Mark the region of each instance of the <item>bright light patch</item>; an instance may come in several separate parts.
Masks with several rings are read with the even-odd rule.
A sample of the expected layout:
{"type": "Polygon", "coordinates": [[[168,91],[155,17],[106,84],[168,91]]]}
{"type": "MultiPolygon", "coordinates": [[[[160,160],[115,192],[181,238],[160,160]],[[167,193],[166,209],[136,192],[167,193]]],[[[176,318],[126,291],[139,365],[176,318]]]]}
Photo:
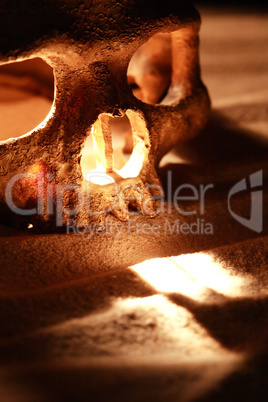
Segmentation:
{"type": "Polygon", "coordinates": [[[92,170],[92,171],[85,174],[85,176],[86,180],[91,182],[91,183],[100,185],[102,185],[100,186],[109,184],[114,183],[114,179],[110,176],[106,174],[104,170],[100,167],[99,167],[96,169],[92,170]]]}
{"type": "Polygon", "coordinates": [[[203,253],[196,253],[194,254],[188,254],[172,257],[172,260],[181,267],[203,287],[207,287],[229,296],[236,296],[241,294],[241,287],[246,283],[246,278],[236,275],[232,275],[228,269],[223,267],[220,262],[216,261],[214,256],[203,253]]]}
{"type": "Polygon", "coordinates": [[[131,268],[136,272],[159,291],[164,292],[176,292],[185,294],[191,297],[201,294],[203,290],[202,286],[183,270],[175,263],[169,258],[155,258],[157,259],[148,260],[136,265],[131,268]]]}
{"type": "Polygon", "coordinates": [[[139,140],[135,146],[129,160],[121,170],[115,171],[123,178],[128,178],[137,177],[141,170],[143,165],[145,155],[145,151],[146,149],[142,140],[139,140]]]}
{"type": "Polygon", "coordinates": [[[231,275],[229,271],[221,266],[221,264],[215,261],[212,256],[204,253],[196,253],[167,258],[159,258],[148,260],[131,267],[137,273],[159,291],[170,293],[177,292],[198,300],[205,298],[210,289],[227,296],[238,296],[243,292],[242,288],[247,281],[245,277],[235,276],[231,275]]]}

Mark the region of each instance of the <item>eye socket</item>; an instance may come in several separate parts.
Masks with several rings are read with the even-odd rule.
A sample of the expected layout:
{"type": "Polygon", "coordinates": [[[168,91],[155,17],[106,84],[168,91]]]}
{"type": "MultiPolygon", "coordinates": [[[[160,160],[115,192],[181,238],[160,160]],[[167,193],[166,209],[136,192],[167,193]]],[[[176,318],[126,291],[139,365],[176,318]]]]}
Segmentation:
{"type": "Polygon", "coordinates": [[[137,50],[130,61],[127,74],[128,83],[132,90],[134,96],[146,103],[153,104],[161,104],[162,101],[167,93],[171,82],[172,64],[172,58],[171,35],[167,33],[158,33],[152,37],[137,50]]]}
{"type": "Polygon", "coordinates": [[[137,84],[136,82],[130,82],[129,80],[129,86],[131,87],[132,91],[134,91],[140,89],[140,88],[137,84]]]}
{"type": "Polygon", "coordinates": [[[53,70],[45,61],[40,58],[34,58],[23,61],[5,64],[0,66],[0,120],[1,124],[0,131],[0,141],[12,138],[16,138],[32,130],[40,124],[48,115],[52,107],[54,96],[54,79],[53,70]]]}
{"type": "Polygon", "coordinates": [[[153,36],[136,51],[129,63],[127,74],[128,83],[135,97],[145,103],[156,105],[169,105],[177,103],[182,97],[186,95],[189,78],[188,75],[190,71],[188,59],[192,59],[189,55],[194,47],[195,33],[188,27],[169,33],[158,33],[153,36]]]}

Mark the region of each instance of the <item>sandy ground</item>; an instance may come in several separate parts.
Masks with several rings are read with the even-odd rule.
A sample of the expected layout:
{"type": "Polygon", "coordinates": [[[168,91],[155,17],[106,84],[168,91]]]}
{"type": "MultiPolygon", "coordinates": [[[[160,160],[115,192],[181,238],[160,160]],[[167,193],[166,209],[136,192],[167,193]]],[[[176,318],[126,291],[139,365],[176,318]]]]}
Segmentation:
{"type": "MultiPolygon", "coordinates": [[[[234,184],[259,170],[263,171],[264,184],[267,178],[268,114],[267,96],[268,92],[268,17],[264,15],[204,12],[201,35],[201,63],[204,80],[211,94],[213,109],[208,126],[199,137],[172,151],[165,159],[159,172],[166,187],[170,171],[173,191],[182,183],[190,183],[200,190],[200,185],[214,185],[207,193],[204,215],[197,200],[180,207],[189,211],[196,210],[198,214],[183,216],[172,206],[169,214],[167,202],[165,213],[149,221],[142,216],[133,216],[129,224],[115,225],[102,234],[85,233],[64,235],[22,236],[12,230],[1,226],[0,285],[0,378],[1,402],[76,401],[148,401],[231,400],[256,401],[267,400],[268,314],[268,287],[267,192],[263,191],[263,229],[258,233],[242,225],[230,215],[227,205],[228,193],[234,184]],[[199,234],[179,233],[182,224],[196,224],[199,218],[199,234]]],[[[232,198],[232,209],[236,214],[248,218],[250,209],[250,193],[245,191],[232,198]]],[[[38,97],[26,100],[44,111],[50,102],[38,97]]],[[[0,104],[0,116],[6,115],[0,104]]]]}

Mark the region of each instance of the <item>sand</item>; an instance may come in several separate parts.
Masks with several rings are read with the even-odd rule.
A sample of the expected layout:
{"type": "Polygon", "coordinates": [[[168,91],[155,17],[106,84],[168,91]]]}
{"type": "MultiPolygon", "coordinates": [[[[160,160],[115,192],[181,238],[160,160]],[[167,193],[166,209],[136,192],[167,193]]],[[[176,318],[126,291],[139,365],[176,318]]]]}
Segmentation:
{"type": "MultiPolygon", "coordinates": [[[[107,231],[99,234],[93,232],[43,235],[24,234],[2,226],[0,232],[0,374],[1,402],[78,401],[115,401],[267,400],[268,310],[268,281],[267,192],[264,185],[267,179],[268,113],[268,54],[267,49],[268,19],[266,15],[218,13],[204,10],[201,34],[201,62],[203,78],[211,94],[213,109],[208,126],[199,137],[173,150],[162,162],[160,175],[166,188],[171,171],[172,196],[180,184],[189,183],[201,194],[200,186],[210,186],[205,198],[204,211],[200,210],[200,199],[178,204],[180,208],[193,214],[183,215],[172,205],[164,204],[165,212],[150,220],[135,214],[127,225],[114,222],[107,231]],[[228,195],[231,188],[238,182],[260,170],[263,178],[263,226],[258,232],[244,226],[231,215],[228,209],[228,195]]],[[[236,216],[250,218],[250,191],[243,191],[233,197],[231,207],[236,216]]],[[[44,114],[50,103],[39,95],[31,99],[27,94],[27,102],[44,114]]],[[[0,117],[4,114],[6,105],[0,104],[0,117]]]]}

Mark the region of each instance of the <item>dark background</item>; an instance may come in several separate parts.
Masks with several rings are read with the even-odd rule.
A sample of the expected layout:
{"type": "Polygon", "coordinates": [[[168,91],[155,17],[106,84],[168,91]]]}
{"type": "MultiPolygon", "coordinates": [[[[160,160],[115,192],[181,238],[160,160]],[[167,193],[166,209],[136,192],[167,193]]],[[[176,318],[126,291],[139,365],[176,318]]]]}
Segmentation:
{"type": "Polygon", "coordinates": [[[216,0],[218,1],[212,0],[195,0],[197,1],[193,1],[196,6],[201,5],[213,7],[213,8],[228,7],[244,9],[257,9],[255,8],[267,10],[268,9],[268,5],[266,1],[256,0],[216,0]]]}

